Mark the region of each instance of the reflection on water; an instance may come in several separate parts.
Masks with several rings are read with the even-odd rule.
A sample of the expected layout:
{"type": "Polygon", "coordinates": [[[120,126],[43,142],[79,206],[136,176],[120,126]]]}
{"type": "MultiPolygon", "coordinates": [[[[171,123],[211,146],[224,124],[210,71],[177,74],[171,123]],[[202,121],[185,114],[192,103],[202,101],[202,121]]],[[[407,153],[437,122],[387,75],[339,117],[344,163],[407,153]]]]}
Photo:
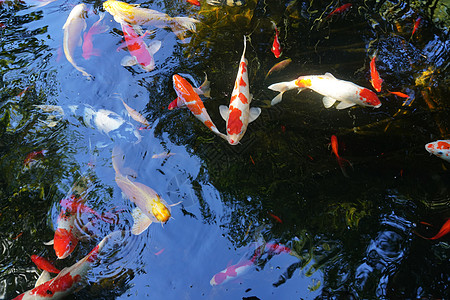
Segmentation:
{"type": "MultiPolygon", "coordinates": [[[[197,31],[182,42],[170,29],[143,26],[144,41],[161,40],[161,49],[154,53],[155,69],[148,72],[136,66],[122,67],[120,62],[129,52],[123,46],[122,28],[109,13],[100,21],[110,29],[94,35],[92,41],[100,56],[83,55],[82,47],[75,48],[74,60],[96,79],[88,81],[65,59],[62,27],[75,4],[56,1],[0,1],[0,63],[1,67],[0,146],[0,298],[10,299],[32,288],[40,272],[29,259],[34,253],[53,261],[61,270],[84,258],[108,233],[121,232],[105,248],[86,276],[87,286],[70,297],[77,299],[166,298],[240,299],[254,297],[261,299],[341,299],[444,298],[450,293],[448,235],[434,241],[421,238],[434,236],[449,217],[448,163],[425,152],[424,145],[432,140],[449,138],[448,87],[448,18],[445,1],[437,1],[429,7],[420,1],[405,2],[377,1],[354,2],[338,13],[331,13],[345,3],[312,1],[248,1],[241,7],[212,6],[202,1],[200,8],[185,2],[141,2],[141,6],[176,16],[198,18],[197,31]],[[248,36],[247,53],[250,91],[254,97],[252,105],[263,109],[259,118],[251,123],[239,146],[231,146],[213,134],[187,110],[167,110],[167,105],[176,98],[171,76],[177,73],[201,83],[206,73],[211,83],[211,98],[204,101],[209,114],[221,132],[226,126],[219,113],[219,105],[228,105],[238,69],[244,34],[248,36]],[[299,76],[328,73],[371,89],[369,64],[373,54],[383,83],[379,97],[383,105],[377,110],[359,107],[343,110],[323,108],[322,96],[314,92],[285,92],[282,104],[269,106],[275,93],[266,88],[271,84],[291,80],[299,76]],[[123,196],[117,184],[111,158],[113,146],[121,146],[126,162],[123,172],[130,180],[150,187],[170,205],[172,217],[164,224],[155,223],[139,235],[131,234],[135,204],[123,196]],[[77,209],[75,225],[83,233],[71,256],[57,261],[53,247],[43,244],[53,238],[61,210],[60,200],[82,193],[85,205],[100,215],[77,209]],[[352,163],[345,178],[329,147],[331,135],[338,136],[340,155],[352,163]],[[275,33],[272,22],[277,24],[283,55],[277,60],[270,51],[275,33]],[[151,126],[144,127],[132,117],[120,99],[148,119],[151,126]],[[283,69],[266,76],[272,66],[288,57],[293,61],[283,69]],[[83,177],[89,181],[88,189],[76,189],[83,177]],[[408,100],[390,92],[406,93],[408,100]],[[214,285],[209,282],[221,272],[214,285]]],[[[102,4],[89,2],[86,31],[99,20],[102,4]]]]}

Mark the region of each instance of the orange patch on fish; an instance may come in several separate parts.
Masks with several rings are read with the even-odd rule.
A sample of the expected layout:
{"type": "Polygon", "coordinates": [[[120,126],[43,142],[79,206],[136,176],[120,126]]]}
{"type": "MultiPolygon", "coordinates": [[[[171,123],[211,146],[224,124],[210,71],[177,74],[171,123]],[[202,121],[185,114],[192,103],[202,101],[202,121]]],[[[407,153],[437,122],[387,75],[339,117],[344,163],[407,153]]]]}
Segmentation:
{"type": "Polygon", "coordinates": [[[241,76],[239,83],[239,85],[244,87],[247,86],[246,82],[244,81],[242,77],[241,76]]]}
{"type": "Polygon", "coordinates": [[[310,87],[311,85],[311,79],[297,79],[295,82],[295,84],[299,87],[303,88],[306,87],[310,87]]]}
{"type": "Polygon", "coordinates": [[[241,122],[240,118],[242,114],[241,110],[235,108],[233,109],[232,109],[229,115],[228,122],[229,122],[227,130],[227,133],[231,135],[232,134],[240,134],[243,126],[242,120],[241,122]]]}
{"type": "Polygon", "coordinates": [[[449,143],[440,141],[440,142],[437,143],[437,148],[435,149],[450,149],[450,145],[449,143]]]}
{"type": "Polygon", "coordinates": [[[246,97],[243,93],[240,93],[239,96],[239,98],[243,104],[247,104],[248,103],[248,99],[246,97]]]}
{"type": "Polygon", "coordinates": [[[210,129],[214,127],[215,127],[213,123],[210,121],[208,120],[203,123],[210,129]]]}
{"type": "Polygon", "coordinates": [[[187,106],[192,113],[196,115],[200,115],[202,112],[202,108],[204,107],[202,107],[197,103],[187,103],[187,106]]]}
{"type": "Polygon", "coordinates": [[[247,66],[245,62],[241,62],[240,64],[241,70],[241,74],[244,74],[242,73],[247,72],[247,66]]]}
{"type": "Polygon", "coordinates": [[[368,89],[362,88],[359,93],[360,99],[362,101],[368,104],[373,106],[377,106],[381,104],[380,100],[379,99],[374,92],[373,92],[368,89]]]}

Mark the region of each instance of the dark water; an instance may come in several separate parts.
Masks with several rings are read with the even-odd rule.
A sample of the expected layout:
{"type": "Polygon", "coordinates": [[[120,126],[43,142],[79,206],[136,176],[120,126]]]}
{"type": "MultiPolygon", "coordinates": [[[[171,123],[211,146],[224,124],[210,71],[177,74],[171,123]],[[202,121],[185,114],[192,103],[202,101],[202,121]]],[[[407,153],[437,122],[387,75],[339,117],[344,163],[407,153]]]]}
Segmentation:
{"type": "MultiPolygon", "coordinates": [[[[32,288],[40,273],[29,257],[34,253],[56,261],[54,250],[42,243],[51,240],[60,208],[58,202],[82,182],[89,182],[90,187],[85,193],[88,205],[100,212],[112,212],[114,223],[99,222],[91,238],[81,242],[70,257],[55,262],[62,269],[84,257],[104,236],[118,229],[125,233],[110,243],[88,274],[86,287],[69,296],[74,299],[255,299],[449,299],[450,295],[449,236],[434,241],[420,238],[433,236],[450,216],[449,163],[425,152],[424,145],[437,139],[449,139],[449,60],[448,3],[444,1],[355,1],[349,11],[327,18],[329,13],[344,3],[321,1],[249,1],[242,7],[213,7],[202,1],[200,8],[183,1],[138,2],[143,6],[173,15],[198,18],[197,31],[184,44],[168,29],[157,28],[150,38],[162,40],[162,47],[155,55],[156,69],[150,72],[119,65],[127,51],[117,51],[122,39],[120,26],[107,12],[104,19],[110,30],[94,37],[94,45],[102,54],[84,61],[78,47],[74,60],[96,78],[89,81],[67,61],[62,50],[64,22],[76,3],[57,0],[39,8],[40,2],[1,1],[0,13],[1,70],[0,147],[1,154],[0,197],[0,299],[10,299],[32,288]],[[212,133],[187,110],[167,110],[168,104],[177,97],[172,85],[172,74],[190,74],[200,83],[207,72],[213,95],[204,105],[221,132],[226,130],[217,107],[229,103],[243,47],[243,35],[249,36],[246,55],[254,106],[263,108],[260,117],[251,124],[240,145],[232,146],[212,133]],[[384,80],[378,109],[356,106],[346,110],[324,109],[319,93],[286,91],[281,103],[270,108],[270,101],[276,94],[266,86],[302,75],[330,74],[371,89],[369,59],[377,51],[377,69],[384,80]],[[114,179],[111,157],[114,145],[123,149],[126,166],[134,170],[137,180],[156,190],[169,204],[182,203],[172,207],[172,218],[163,226],[154,223],[138,237],[129,233],[133,221],[129,213],[136,206],[123,197],[114,179]],[[254,261],[245,274],[219,286],[210,286],[211,277],[229,266],[252,258],[259,246],[274,243],[290,247],[290,254],[266,251],[254,261]],[[82,120],[88,109],[114,111],[127,122],[109,135],[82,120]],[[331,135],[338,136],[340,155],[353,163],[344,177],[329,146],[331,135]],[[146,117],[153,126],[145,130],[128,115],[119,97],[146,117]],[[279,25],[283,56],[277,60],[270,51],[274,32],[271,21],[279,25]],[[285,69],[265,77],[272,65],[288,57],[293,62],[285,69]],[[65,113],[43,111],[36,105],[59,105],[65,113]],[[23,164],[29,152],[48,150],[29,164],[23,164]],[[411,96],[407,101],[387,91],[400,91],[411,96]],[[414,22],[420,17],[422,21],[412,37],[414,22]],[[175,155],[151,158],[166,151],[175,155]]],[[[102,2],[85,2],[91,10],[87,18],[88,28],[98,20],[102,2]]],[[[89,217],[79,215],[81,224],[89,217]]]]}

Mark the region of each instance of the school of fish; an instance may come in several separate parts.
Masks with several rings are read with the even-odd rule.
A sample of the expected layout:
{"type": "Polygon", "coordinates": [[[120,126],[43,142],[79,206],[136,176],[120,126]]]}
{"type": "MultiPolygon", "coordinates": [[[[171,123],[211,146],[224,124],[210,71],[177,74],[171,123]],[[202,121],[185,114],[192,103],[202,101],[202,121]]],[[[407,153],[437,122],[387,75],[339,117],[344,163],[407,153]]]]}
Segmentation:
{"type": "MultiPolygon", "coordinates": [[[[210,83],[206,77],[204,83],[197,87],[195,82],[191,83],[180,74],[173,74],[172,80],[177,99],[167,103],[168,110],[186,108],[211,131],[230,145],[239,145],[245,134],[249,125],[261,115],[263,109],[251,106],[253,98],[249,76],[249,64],[245,56],[249,38],[244,34],[242,55],[233,68],[238,70],[228,106],[220,105],[219,112],[225,123],[225,133],[221,132],[210,116],[201,98],[210,98],[210,83]]],[[[103,3],[103,9],[111,15],[122,33],[124,41],[117,51],[126,50],[130,54],[123,58],[120,65],[130,67],[137,65],[148,73],[158,67],[155,58],[163,45],[163,41],[153,40],[148,43],[146,39],[152,35],[149,31],[143,31],[143,27],[169,28],[182,42],[186,42],[190,33],[195,35],[196,25],[201,21],[188,17],[172,17],[162,12],[115,0],[108,0],[103,3]]],[[[358,85],[348,80],[335,78],[331,73],[319,74],[303,74],[294,79],[268,85],[268,89],[277,92],[270,105],[280,104],[283,94],[291,90],[301,91],[309,89],[323,96],[322,101],[324,107],[329,108],[336,104],[336,110],[346,109],[356,105],[374,109],[379,108],[382,104],[377,94],[381,92],[383,80],[376,66],[377,53],[373,53],[369,62],[370,83],[376,92],[367,87],[358,85]]],[[[130,229],[131,234],[139,235],[153,223],[165,224],[171,217],[171,207],[177,204],[170,204],[161,197],[156,190],[136,180],[136,172],[124,166],[126,156],[116,144],[111,152],[111,162],[117,186],[125,198],[130,200],[135,206],[130,213],[135,222],[130,229]]],[[[88,206],[88,193],[77,193],[72,191],[59,203],[60,211],[56,222],[54,238],[45,245],[52,245],[57,259],[63,260],[73,253],[80,241],[96,238],[88,230],[100,222],[110,222],[109,218],[88,206]]],[[[33,254],[30,259],[43,271],[34,288],[16,297],[15,299],[59,299],[77,290],[85,284],[85,275],[110,239],[110,234],[102,239],[90,253],[73,265],[59,271],[49,259],[33,254]],[[57,273],[56,277],[51,278],[50,273],[57,273]]],[[[103,34],[107,34],[110,27],[104,24],[106,12],[100,13],[97,21],[88,29],[86,20],[92,12],[85,3],[73,6],[63,27],[63,51],[68,62],[79,72],[89,80],[95,80],[95,76],[79,65],[76,53],[81,46],[83,60],[88,60],[93,56],[102,56],[94,37],[103,34]]],[[[69,108],[73,115],[81,114],[85,125],[96,129],[111,138],[111,133],[117,131],[120,138],[126,130],[140,142],[141,137],[134,126],[112,111],[85,106],[81,109],[74,106],[69,108]]],[[[253,250],[251,255],[244,255],[240,261],[213,275],[210,281],[211,286],[221,285],[236,279],[254,268],[265,252],[271,255],[292,252],[288,247],[275,243],[266,243],[253,250]]],[[[425,145],[426,151],[450,163],[450,140],[438,140],[425,145]]],[[[330,145],[343,175],[350,178],[347,166],[353,167],[349,160],[340,157],[338,138],[332,134],[330,145]]],[[[281,34],[276,22],[272,21],[273,39],[270,50],[277,60],[283,57],[281,34]]],[[[146,128],[153,126],[141,114],[129,106],[124,99],[118,97],[131,118],[146,128]]],[[[24,160],[24,166],[31,167],[37,160],[45,158],[48,150],[32,151],[24,160]]],[[[285,58],[274,65],[268,72],[265,79],[275,72],[280,72],[293,61],[289,58],[285,58]]],[[[326,20],[350,10],[353,4],[348,3],[337,7],[326,16],[326,20]]],[[[439,239],[450,231],[449,219],[434,237],[427,239],[439,239]]],[[[64,108],[48,105],[37,107],[46,112],[58,111],[64,117],[64,108]]],[[[415,23],[411,38],[419,28],[421,17],[415,23]]],[[[388,92],[403,98],[410,97],[402,92],[388,92]]],[[[202,5],[196,0],[186,0],[194,6],[202,5]]],[[[282,223],[281,218],[269,213],[277,222],[282,223]]],[[[160,157],[169,158],[174,153],[164,153],[160,157]]],[[[208,1],[209,5],[216,5],[218,1],[208,1]]],[[[159,154],[152,157],[159,158],[159,154]]]]}

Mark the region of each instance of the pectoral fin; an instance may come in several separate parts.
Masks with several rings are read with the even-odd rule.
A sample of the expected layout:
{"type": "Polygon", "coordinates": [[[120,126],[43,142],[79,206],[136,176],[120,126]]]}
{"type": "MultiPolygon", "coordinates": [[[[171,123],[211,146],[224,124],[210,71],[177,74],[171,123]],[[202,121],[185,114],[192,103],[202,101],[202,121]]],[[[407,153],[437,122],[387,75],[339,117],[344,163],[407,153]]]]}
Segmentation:
{"type": "Polygon", "coordinates": [[[142,210],[137,207],[132,211],[132,216],[134,220],[134,223],[131,231],[134,235],[138,235],[145,231],[152,222],[149,217],[145,215],[142,211],[142,210]]]}
{"type": "Polygon", "coordinates": [[[340,102],[336,107],[336,109],[341,110],[341,109],[345,109],[353,106],[357,104],[356,103],[344,102],[340,102]]]}
{"type": "Polygon", "coordinates": [[[129,56],[125,56],[121,61],[121,65],[124,66],[133,66],[137,64],[137,61],[135,57],[129,56]]]}
{"type": "Polygon", "coordinates": [[[225,121],[229,120],[228,119],[229,113],[229,108],[227,106],[223,105],[219,106],[219,108],[220,114],[225,121]]]}
{"type": "Polygon", "coordinates": [[[45,245],[49,246],[47,245],[53,245],[54,244],[54,240],[52,238],[52,240],[48,242],[44,242],[44,246],[45,245]]]}
{"type": "Polygon", "coordinates": [[[252,107],[254,108],[250,108],[249,119],[249,123],[250,123],[257,119],[259,116],[261,112],[261,108],[257,107],[252,107]]]}
{"type": "Polygon", "coordinates": [[[147,47],[148,50],[151,55],[154,55],[161,47],[161,43],[162,45],[161,41],[157,40],[155,40],[151,42],[147,47]]]}
{"type": "Polygon", "coordinates": [[[50,280],[51,278],[51,276],[49,272],[44,270],[41,274],[37,280],[35,284],[35,288],[36,287],[50,280]]]}
{"type": "Polygon", "coordinates": [[[336,101],[336,99],[326,96],[324,98],[323,96],[322,102],[323,100],[323,104],[325,108],[330,108],[336,101]]]}
{"type": "Polygon", "coordinates": [[[333,79],[337,79],[330,73],[328,72],[324,74],[325,76],[333,79]]]}

